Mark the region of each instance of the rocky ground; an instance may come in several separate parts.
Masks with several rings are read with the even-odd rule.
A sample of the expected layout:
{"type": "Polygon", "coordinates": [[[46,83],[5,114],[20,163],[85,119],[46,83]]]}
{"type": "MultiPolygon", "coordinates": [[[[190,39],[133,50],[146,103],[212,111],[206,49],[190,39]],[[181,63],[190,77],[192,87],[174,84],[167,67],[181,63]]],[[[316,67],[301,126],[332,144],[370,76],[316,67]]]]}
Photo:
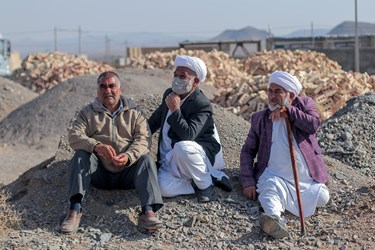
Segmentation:
{"type": "MultiPolygon", "coordinates": [[[[0,170],[10,175],[2,175],[0,181],[3,185],[0,194],[0,248],[5,249],[375,249],[374,203],[375,199],[374,162],[373,134],[371,128],[374,118],[374,106],[370,95],[351,103],[331,119],[324,122],[319,133],[320,143],[327,152],[325,159],[329,169],[331,200],[327,206],[318,210],[315,215],[306,219],[307,233],[301,237],[298,217],[286,213],[291,236],[281,240],[274,240],[260,231],[258,220],[260,213],[259,203],[244,198],[238,177],[239,153],[249,128],[247,122],[214,104],[215,121],[222,141],[227,172],[233,180],[234,190],[229,193],[217,189],[218,200],[207,204],[197,203],[195,195],[165,199],[165,205],[158,214],[165,226],[155,234],[145,234],[138,231],[136,225],[139,208],[137,199],[134,191],[106,191],[92,188],[84,202],[84,216],[79,231],[73,235],[63,235],[59,233],[59,225],[68,207],[67,186],[67,164],[73,152],[68,146],[65,137],[66,128],[76,109],[95,96],[95,76],[72,78],[12,112],[0,122],[0,155],[1,161],[0,170]],[[354,144],[351,153],[335,155],[335,148],[349,140],[354,144]]],[[[160,101],[162,92],[169,84],[171,71],[126,69],[119,74],[125,83],[125,92],[144,108],[146,115],[150,115],[160,101]]],[[[201,86],[210,96],[213,92],[208,86],[201,86]]],[[[154,137],[153,154],[156,150],[154,137]]],[[[0,78],[0,84],[5,80],[0,78]]]]}

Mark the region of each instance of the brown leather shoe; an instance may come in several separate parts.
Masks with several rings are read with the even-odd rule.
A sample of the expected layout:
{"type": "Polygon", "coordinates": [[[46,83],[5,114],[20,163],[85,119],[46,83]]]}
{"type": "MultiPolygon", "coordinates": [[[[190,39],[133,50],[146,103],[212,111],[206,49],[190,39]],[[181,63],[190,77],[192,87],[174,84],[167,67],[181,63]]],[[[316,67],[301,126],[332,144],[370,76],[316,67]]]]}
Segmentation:
{"type": "Polygon", "coordinates": [[[79,226],[82,215],[82,211],[81,213],[78,213],[74,210],[70,210],[66,216],[64,220],[61,225],[61,232],[65,234],[74,233],[76,232],[79,226]]]}
{"type": "Polygon", "coordinates": [[[152,211],[147,211],[146,214],[140,214],[138,220],[138,228],[147,230],[148,231],[154,231],[162,227],[162,223],[152,211]]]}
{"type": "Polygon", "coordinates": [[[259,219],[259,222],[262,230],[269,235],[277,239],[283,238],[288,236],[289,235],[286,224],[282,222],[281,218],[276,215],[269,216],[265,214],[262,214],[259,219]]]}

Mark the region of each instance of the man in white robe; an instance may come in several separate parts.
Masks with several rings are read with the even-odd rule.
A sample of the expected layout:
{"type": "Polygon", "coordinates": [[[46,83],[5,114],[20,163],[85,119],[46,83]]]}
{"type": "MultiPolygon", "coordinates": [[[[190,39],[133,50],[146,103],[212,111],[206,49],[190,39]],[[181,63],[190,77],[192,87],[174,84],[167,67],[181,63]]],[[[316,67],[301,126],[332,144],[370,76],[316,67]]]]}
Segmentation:
{"type": "Polygon", "coordinates": [[[158,148],[158,161],[159,167],[158,176],[161,192],[163,197],[172,197],[185,194],[193,194],[197,189],[199,202],[207,202],[215,199],[215,192],[214,185],[218,186],[227,191],[231,191],[232,187],[228,176],[220,170],[224,168],[224,163],[220,141],[214,122],[212,115],[212,107],[209,100],[200,89],[199,85],[205,80],[207,72],[206,66],[202,60],[196,57],[184,56],[177,56],[175,60],[175,66],[174,77],[172,81],[171,88],[167,89],[163,96],[162,103],[152,115],[149,120],[151,132],[154,133],[160,128],[158,148]]]}
{"type": "Polygon", "coordinates": [[[268,109],[253,114],[251,120],[251,127],[245,143],[242,148],[240,159],[240,176],[244,189],[244,195],[251,199],[255,200],[258,192],[258,198],[264,211],[260,218],[260,224],[263,231],[276,238],[287,237],[288,233],[285,221],[281,218],[282,213],[286,210],[299,217],[299,210],[287,135],[286,120],[286,112],[288,113],[293,133],[293,146],[295,151],[302,202],[302,208],[304,216],[311,216],[315,211],[316,207],[323,206],[329,202],[329,192],[325,184],[328,180],[328,173],[322,155],[322,151],[317,142],[315,134],[320,125],[320,120],[314,102],[311,98],[298,96],[303,87],[298,79],[286,72],[276,71],[269,77],[268,92],[268,109]],[[253,167],[256,156],[257,160],[255,168],[253,167]]]}

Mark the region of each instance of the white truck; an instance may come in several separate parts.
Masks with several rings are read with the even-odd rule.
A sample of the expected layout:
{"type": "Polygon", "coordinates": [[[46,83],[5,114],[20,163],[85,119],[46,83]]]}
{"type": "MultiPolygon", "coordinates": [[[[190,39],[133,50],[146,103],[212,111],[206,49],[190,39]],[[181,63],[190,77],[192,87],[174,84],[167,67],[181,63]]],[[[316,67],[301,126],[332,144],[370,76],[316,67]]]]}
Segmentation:
{"type": "Polygon", "coordinates": [[[0,76],[9,76],[11,73],[10,66],[11,48],[11,44],[9,40],[3,38],[1,34],[0,35],[0,76]]]}

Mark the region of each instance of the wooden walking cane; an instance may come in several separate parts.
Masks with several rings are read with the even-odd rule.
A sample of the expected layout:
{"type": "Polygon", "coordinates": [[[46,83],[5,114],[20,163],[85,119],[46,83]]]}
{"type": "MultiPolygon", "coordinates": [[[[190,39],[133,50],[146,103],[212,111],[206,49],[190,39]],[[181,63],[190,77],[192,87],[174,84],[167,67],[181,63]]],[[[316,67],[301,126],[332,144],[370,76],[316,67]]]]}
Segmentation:
{"type": "Polygon", "coordinates": [[[289,118],[288,110],[286,108],[285,112],[286,116],[285,115],[285,120],[287,128],[288,140],[290,154],[292,165],[294,178],[297,197],[298,203],[299,212],[301,227],[301,234],[304,235],[305,233],[304,214],[303,216],[302,202],[300,190],[300,186],[299,182],[297,165],[296,162],[296,158],[295,151],[293,145],[293,135],[289,118]]]}

